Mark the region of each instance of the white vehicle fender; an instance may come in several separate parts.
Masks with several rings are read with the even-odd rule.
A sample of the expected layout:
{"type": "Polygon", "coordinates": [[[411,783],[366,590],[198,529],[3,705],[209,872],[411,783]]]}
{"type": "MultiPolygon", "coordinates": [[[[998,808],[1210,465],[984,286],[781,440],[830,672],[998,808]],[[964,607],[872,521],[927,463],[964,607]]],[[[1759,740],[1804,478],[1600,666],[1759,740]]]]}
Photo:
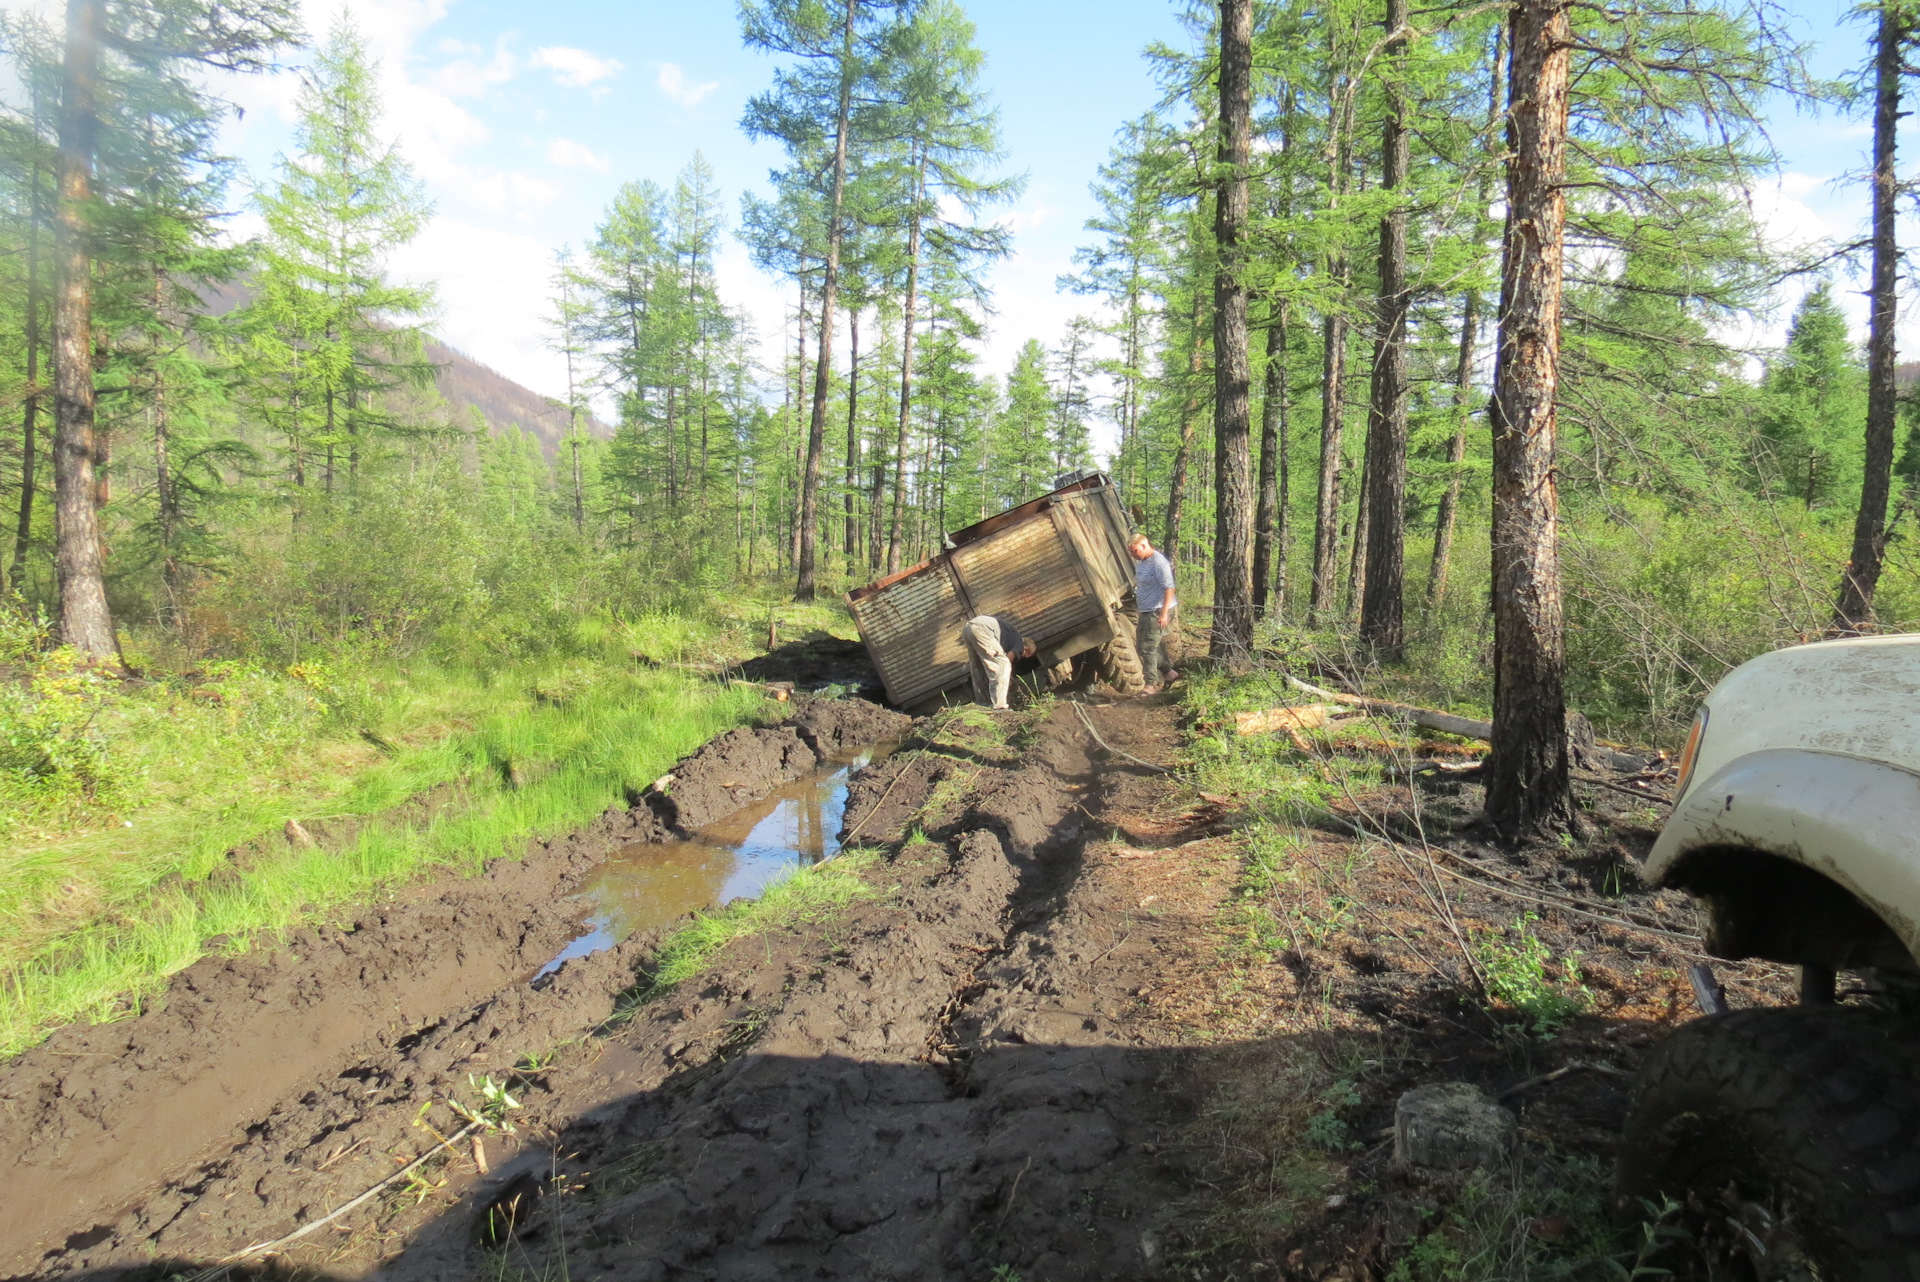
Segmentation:
{"type": "Polygon", "coordinates": [[[1642,871],[1650,882],[1684,881],[1687,856],[1705,850],[1756,850],[1799,864],[1844,888],[1885,923],[1910,952],[1920,953],[1915,921],[1920,917],[1920,774],[1858,757],[1795,748],[1755,751],[1729,761],[1707,778],[1693,782],[1669,818],[1642,871]]]}

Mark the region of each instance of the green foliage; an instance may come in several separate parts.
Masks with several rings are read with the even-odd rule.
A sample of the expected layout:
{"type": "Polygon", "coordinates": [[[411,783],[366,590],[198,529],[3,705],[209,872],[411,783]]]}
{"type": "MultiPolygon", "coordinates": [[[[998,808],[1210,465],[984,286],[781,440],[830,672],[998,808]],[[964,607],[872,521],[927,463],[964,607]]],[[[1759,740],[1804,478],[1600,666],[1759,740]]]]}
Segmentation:
{"type": "Polygon", "coordinates": [[[203,954],[206,940],[223,935],[238,949],[298,922],[330,919],[428,870],[476,873],[491,859],[521,854],[528,838],[570,832],[640,789],[700,742],[756,713],[762,699],[749,689],[712,686],[672,672],[638,671],[617,643],[626,629],[614,625],[575,663],[597,674],[564,706],[533,698],[544,667],[472,671],[301,664],[289,675],[231,661],[208,665],[193,677],[126,690],[103,688],[94,724],[104,777],[119,791],[72,803],[56,813],[45,795],[0,800],[13,831],[0,871],[0,1054],[15,1053],[58,1022],[120,1015],[203,954]],[[332,843],[304,849],[280,836],[289,818],[347,824],[332,843]],[[227,852],[245,846],[258,851],[243,873],[229,862],[227,852]],[[526,766],[518,787],[502,778],[501,761],[526,766]],[[440,800],[435,808],[395,809],[430,792],[440,800]]]}
{"type": "Polygon", "coordinates": [[[1487,997],[1498,1007],[1519,1013],[1535,1036],[1550,1037],[1571,1020],[1591,1008],[1592,994],[1582,983],[1576,962],[1571,956],[1555,959],[1545,944],[1528,929],[1537,916],[1526,913],[1505,937],[1489,932],[1476,937],[1473,947],[1483,976],[1487,997]]]}
{"type": "Polygon", "coordinates": [[[644,988],[636,995],[637,1002],[645,1002],[702,973],[722,948],[737,940],[830,920],[852,903],[881,894],[870,875],[883,864],[884,855],[874,850],[849,850],[834,859],[800,869],[766,887],[758,898],[710,913],[702,913],[666,941],[654,955],[644,988]]]}
{"type": "Polygon", "coordinates": [[[1526,1170],[1517,1165],[1496,1171],[1473,1173],[1458,1192],[1425,1218],[1417,1238],[1392,1260],[1387,1282],[1531,1282],[1628,1273],[1623,1262],[1639,1264],[1629,1231],[1616,1226],[1608,1210],[1611,1171],[1592,1159],[1566,1157],[1547,1170],[1526,1170]],[[1541,1225],[1552,1225],[1553,1233],[1540,1233],[1541,1225]]]}

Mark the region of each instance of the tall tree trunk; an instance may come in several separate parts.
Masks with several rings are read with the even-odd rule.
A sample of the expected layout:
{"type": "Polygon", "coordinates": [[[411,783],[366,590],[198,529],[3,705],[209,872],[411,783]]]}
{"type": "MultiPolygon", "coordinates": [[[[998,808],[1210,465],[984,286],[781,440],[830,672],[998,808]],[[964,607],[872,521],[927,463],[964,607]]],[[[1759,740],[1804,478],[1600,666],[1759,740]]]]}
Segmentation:
{"type": "Polygon", "coordinates": [[[1252,0],[1220,0],[1220,121],[1216,160],[1220,168],[1215,210],[1216,268],[1214,286],[1216,528],[1215,532],[1214,607],[1210,654],[1230,662],[1251,657],[1253,624],[1252,533],[1255,501],[1251,452],[1250,365],[1244,235],[1249,213],[1250,189],[1252,0]]]}
{"type": "MultiPolygon", "coordinates": [[[[1337,607],[1340,494],[1344,423],[1344,391],[1347,327],[1342,300],[1331,301],[1323,318],[1323,354],[1320,445],[1315,521],[1313,578],[1310,589],[1309,613],[1312,624],[1324,624],[1337,607]]],[[[1343,102],[1336,33],[1328,50],[1328,178],[1327,217],[1337,217],[1348,178],[1346,147],[1348,112],[1343,102]]],[[[1328,254],[1323,269],[1343,300],[1350,267],[1337,252],[1328,254]]]]}
{"type": "Polygon", "coordinates": [[[844,542],[847,572],[850,579],[858,574],[857,561],[859,546],[856,494],[859,487],[859,440],[857,424],[859,365],[859,313],[856,307],[849,310],[850,346],[846,460],[843,502],[844,524],[844,542]]]}
{"type": "Polygon", "coordinates": [[[59,137],[58,200],[55,230],[56,285],[53,324],[56,555],[63,640],[95,660],[114,660],[117,652],[105,591],[94,481],[94,391],[92,353],[91,261],[87,207],[92,196],[93,154],[97,121],[96,92],[105,0],[68,0],[59,137]]]}
{"type": "Polygon", "coordinates": [[[1261,443],[1253,566],[1253,595],[1256,617],[1284,614],[1289,499],[1288,306],[1283,300],[1273,306],[1266,337],[1261,443]]]}
{"type": "MultiPolygon", "coordinates": [[[[1456,363],[1454,407],[1457,425],[1448,452],[1448,482],[1437,513],[1433,554],[1426,595],[1426,607],[1431,611],[1444,601],[1462,484],[1470,407],[1473,397],[1473,364],[1479,341],[1481,295],[1477,289],[1469,289],[1464,296],[1461,331],[1456,363]]],[[[1486,131],[1489,140],[1501,116],[1506,32],[1505,24],[1496,24],[1489,74],[1486,131]]],[[[1489,205],[1491,193],[1491,168],[1483,166],[1481,179],[1477,185],[1476,225],[1480,224],[1489,205]]]]}
{"type": "Polygon", "coordinates": [[[812,601],[816,594],[816,558],[819,512],[819,495],[831,370],[833,320],[837,303],[843,232],[843,213],[854,71],[854,33],[859,0],[844,0],[843,46],[839,62],[840,81],[828,216],[826,257],[823,271],[817,361],[801,494],[800,533],[795,600],[812,601]]]}
{"type": "Polygon", "coordinates": [[[1320,444],[1315,520],[1313,576],[1310,591],[1309,609],[1312,622],[1321,623],[1334,611],[1337,594],[1341,464],[1343,443],[1343,392],[1345,373],[1346,319],[1332,312],[1323,319],[1323,354],[1320,444]]]}
{"type": "Polygon", "coordinates": [[[676,403],[677,383],[669,382],[666,388],[664,408],[664,429],[666,448],[666,463],[665,467],[668,507],[670,511],[677,511],[679,494],[679,473],[676,431],[676,403]]]}
{"type": "Polygon", "coordinates": [[[1456,416],[1456,429],[1448,448],[1448,481],[1438,508],[1430,574],[1426,592],[1426,603],[1429,610],[1437,607],[1444,598],[1461,493],[1472,385],[1473,359],[1478,340],[1479,295],[1477,290],[1469,290],[1465,296],[1455,375],[1454,409],[1456,416]]]}
{"type": "Polygon", "coordinates": [[[918,300],[917,292],[923,229],[920,207],[924,199],[926,161],[923,155],[917,171],[913,212],[909,221],[907,254],[908,270],[903,306],[902,367],[896,442],[893,457],[894,478],[891,515],[886,550],[886,574],[899,571],[905,501],[906,455],[913,395],[915,329],[918,300]]]}
{"type": "Polygon", "coordinates": [[[37,155],[29,170],[30,187],[27,237],[25,309],[25,365],[26,387],[23,399],[21,479],[14,543],[7,584],[16,592],[20,589],[30,542],[34,503],[37,490],[38,418],[43,389],[39,386],[41,345],[40,226],[43,211],[40,196],[40,169],[37,155]]]}
{"type": "Polygon", "coordinates": [[[1511,12],[1511,64],[1506,231],[1504,242],[1498,355],[1491,415],[1493,443],[1492,584],[1495,646],[1492,736],[1485,809],[1492,826],[1511,841],[1572,821],[1564,692],[1564,622],[1557,552],[1557,497],[1554,467],[1563,273],[1570,48],[1569,0],[1519,0],[1511,12]]]}
{"type": "Polygon", "coordinates": [[[1161,550],[1170,562],[1176,562],[1180,554],[1181,530],[1199,399],[1199,374],[1203,367],[1203,300],[1197,288],[1194,295],[1188,368],[1188,388],[1179,416],[1179,441],[1174,457],[1169,485],[1165,538],[1161,550]]]}
{"type": "Polygon", "coordinates": [[[1349,617],[1357,616],[1365,592],[1372,492],[1367,483],[1371,458],[1371,436],[1363,438],[1360,468],[1360,483],[1352,529],[1345,601],[1349,617]]]}
{"type": "Polygon", "coordinates": [[[1850,560],[1842,577],[1832,627],[1836,633],[1857,633],[1872,627],[1874,596],[1884,563],[1897,411],[1895,322],[1898,261],[1896,237],[1896,144],[1904,50],[1912,31],[1912,18],[1903,0],[1882,0],[1876,42],[1872,241],[1873,252],[1868,350],[1868,400],[1863,481],[1850,560]]]}
{"type": "Polygon", "coordinates": [[[1382,187],[1396,198],[1381,223],[1376,344],[1370,401],[1367,485],[1368,503],[1364,588],[1361,592],[1360,638],[1377,660],[1400,663],[1405,653],[1404,602],[1404,538],[1408,417],[1406,344],[1410,295],[1406,281],[1407,213],[1400,194],[1408,178],[1409,154],[1404,73],[1408,0],[1386,0],[1386,82],[1388,105],[1382,140],[1382,187]]]}

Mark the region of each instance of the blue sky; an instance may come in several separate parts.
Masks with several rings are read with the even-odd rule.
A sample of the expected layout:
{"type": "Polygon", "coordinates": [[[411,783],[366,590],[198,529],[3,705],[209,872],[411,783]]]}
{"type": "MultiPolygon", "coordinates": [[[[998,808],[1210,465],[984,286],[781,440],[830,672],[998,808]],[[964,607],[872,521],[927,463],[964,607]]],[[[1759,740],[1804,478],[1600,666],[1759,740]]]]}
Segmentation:
{"type": "MultiPolygon", "coordinates": [[[[389,127],[425,184],[436,214],[424,235],[395,260],[399,275],[439,281],[442,310],[437,329],[447,340],[541,392],[561,389],[558,361],[544,349],[540,318],[554,249],[583,243],[621,182],[645,178],[667,184],[698,148],[715,168],[732,218],[743,188],[765,188],[767,171],[783,161],[777,144],[748,142],[737,127],[745,100],[768,84],[775,60],[742,48],[731,0],[631,1],[555,0],[537,6],[493,0],[390,0],[354,6],[353,18],[381,60],[389,127]]],[[[1107,0],[1097,5],[1008,0],[975,0],[967,6],[987,56],[986,79],[1001,105],[1008,171],[1028,175],[1025,194],[1002,214],[1014,231],[1018,255],[993,272],[999,316],[983,353],[990,369],[1005,367],[1027,337],[1054,341],[1068,319],[1092,301],[1055,293],[1054,278],[1068,269],[1092,205],[1087,189],[1121,122],[1152,107],[1160,94],[1139,52],[1152,40],[1182,40],[1175,7],[1164,0],[1107,0]]],[[[271,82],[243,82],[230,90],[248,109],[227,140],[253,174],[265,176],[288,143],[296,78],[284,74],[271,82]]],[[[754,312],[771,360],[778,360],[782,309],[792,307],[787,286],[754,270],[731,236],[720,264],[724,292],[754,312]]],[[[322,33],[338,8],[320,1],[308,5],[308,28],[322,33]]]]}
{"type": "MultiPolygon", "coordinates": [[[[781,154],[775,145],[749,143],[736,127],[744,101],[768,83],[774,60],[741,48],[733,0],[550,0],[538,5],[487,0],[361,0],[352,15],[381,61],[389,128],[416,168],[437,211],[425,234],[395,260],[398,275],[439,284],[442,337],[539,391],[555,394],[563,385],[558,361],[545,348],[542,320],[553,251],[585,240],[619,183],[643,177],[666,184],[698,148],[715,167],[732,215],[742,189],[762,187],[781,154]]],[[[1160,93],[1140,52],[1151,41],[1183,42],[1180,0],[968,0],[987,59],[985,78],[1001,104],[1007,170],[1028,175],[1027,191],[1004,215],[1015,236],[1016,255],[993,271],[999,316],[983,352],[988,370],[1003,371],[1026,338],[1054,342],[1068,319],[1094,302],[1055,291],[1093,207],[1086,188],[1121,122],[1155,105],[1160,93]]],[[[1802,116],[1778,102],[1769,124],[1786,160],[1781,173],[1752,192],[1758,214],[1786,242],[1852,238],[1865,228],[1866,120],[1802,116]]],[[[265,177],[288,140],[296,78],[287,74],[238,82],[229,91],[247,109],[226,140],[254,176],[265,177]]],[[[1812,67],[1820,75],[1839,75],[1862,62],[1869,28],[1837,0],[1787,0],[1792,29],[1816,45],[1812,67]]],[[[773,360],[790,295],[784,283],[761,276],[730,237],[720,267],[727,297],[753,312],[773,360]]],[[[1739,330],[1753,344],[1776,342],[1799,286],[1789,286],[1772,315],[1739,330]]],[[[340,9],[339,0],[306,0],[307,26],[319,36],[340,9]]],[[[1920,169],[1920,120],[1903,126],[1903,171],[1920,169]]],[[[1842,301],[1862,324],[1865,304],[1843,279],[1842,301]]],[[[1920,330],[1907,325],[1902,349],[1920,355],[1920,330]]],[[[1902,239],[1920,239],[1919,222],[1902,239]]]]}

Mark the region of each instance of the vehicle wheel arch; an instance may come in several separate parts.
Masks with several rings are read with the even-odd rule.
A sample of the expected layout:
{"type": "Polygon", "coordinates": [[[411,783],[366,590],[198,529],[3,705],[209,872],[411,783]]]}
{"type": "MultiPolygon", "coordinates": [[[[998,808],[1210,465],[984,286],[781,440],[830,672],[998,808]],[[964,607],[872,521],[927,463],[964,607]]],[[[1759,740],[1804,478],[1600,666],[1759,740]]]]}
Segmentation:
{"type": "Polygon", "coordinates": [[[1898,932],[1898,926],[1851,887],[1798,858],[1750,845],[1731,843],[1700,846],[1685,853],[1666,871],[1661,884],[1690,893],[1701,910],[1705,949],[1715,957],[1731,960],[1751,958],[1837,970],[1866,968],[1920,974],[1920,966],[1898,932]]]}

